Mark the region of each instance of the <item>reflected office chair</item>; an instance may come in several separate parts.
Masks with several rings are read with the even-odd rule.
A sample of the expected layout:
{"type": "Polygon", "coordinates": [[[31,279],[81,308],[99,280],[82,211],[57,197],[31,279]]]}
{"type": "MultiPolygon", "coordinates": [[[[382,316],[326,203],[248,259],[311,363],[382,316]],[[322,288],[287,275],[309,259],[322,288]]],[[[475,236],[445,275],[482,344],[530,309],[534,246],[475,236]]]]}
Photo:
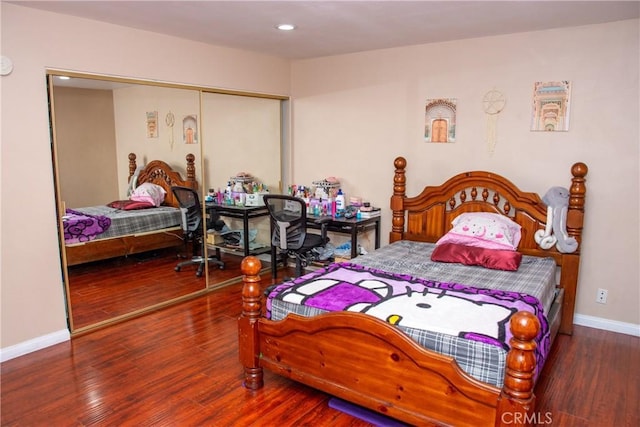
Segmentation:
{"type": "Polygon", "coordinates": [[[328,220],[321,222],[321,234],[307,233],[307,218],[305,201],[297,197],[282,195],[264,195],[264,201],[271,217],[271,231],[272,235],[271,244],[272,276],[277,278],[277,266],[278,254],[286,268],[288,258],[291,257],[296,259],[295,271],[296,277],[302,275],[303,268],[309,265],[316,258],[313,249],[324,247],[329,240],[326,231],[328,220]]]}
{"type": "MultiPolygon", "coordinates": [[[[201,277],[204,269],[205,263],[216,264],[220,269],[224,268],[225,264],[220,258],[220,249],[216,248],[214,256],[205,257],[205,242],[203,224],[203,213],[202,208],[197,191],[189,187],[173,186],[171,189],[177,201],[182,212],[182,226],[185,237],[185,242],[191,241],[193,245],[192,255],[192,259],[176,264],[175,271],[181,271],[182,267],[192,265],[198,265],[196,276],[201,277]]],[[[206,223],[208,229],[222,229],[224,222],[217,216],[209,218],[206,223]]]]}

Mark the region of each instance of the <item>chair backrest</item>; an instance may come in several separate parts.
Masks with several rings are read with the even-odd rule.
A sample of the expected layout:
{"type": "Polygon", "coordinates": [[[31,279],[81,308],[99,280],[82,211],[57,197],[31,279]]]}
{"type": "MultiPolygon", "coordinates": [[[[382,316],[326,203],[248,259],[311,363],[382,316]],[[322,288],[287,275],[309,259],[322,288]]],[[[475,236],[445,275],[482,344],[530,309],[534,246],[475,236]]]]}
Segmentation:
{"type": "Polygon", "coordinates": [[[302,247],[306,236],[306,206],[305,201],[297,197],[282,195],[264,195],[264,201],[271,218],[273,231],[272,236],[272,245],[281,249],[295,251],[302,247]]]}
{"type": "Polygon", "coordinates": [[[188,233],[195,234],[202,232],[202,218],[203,220],[202,208],[197,191],[189,187],[173,186],[171,189],[174,196],[178,202],[183,214],[183,230],[188,233]]]}

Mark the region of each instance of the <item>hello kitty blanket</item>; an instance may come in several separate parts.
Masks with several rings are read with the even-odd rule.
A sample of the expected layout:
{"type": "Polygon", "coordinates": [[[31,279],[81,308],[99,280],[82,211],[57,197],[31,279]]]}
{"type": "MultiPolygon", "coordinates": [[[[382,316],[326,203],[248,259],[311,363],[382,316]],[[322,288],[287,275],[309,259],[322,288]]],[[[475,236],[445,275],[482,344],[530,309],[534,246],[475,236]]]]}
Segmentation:
{"type": "Polygon", "coordinates": [[[267,302],[267,314],[269,318],[273,299],[326,311],[349,311],[366,313],[397,326],[432,331],[481,342],[508,350],[510,337],[509,322],[512,315],[521,310],[529,311],[537,316],[541,326],[541,332],[537,339],[536,357],[539,374],[550,345],[549,329],[542,304],[534,297],[515,292],[476,288],[460,284],[435,282],[404,275],[390,273],[348,263],[335,263],[325,268],[277,286],[270,292],[267,302]]]}

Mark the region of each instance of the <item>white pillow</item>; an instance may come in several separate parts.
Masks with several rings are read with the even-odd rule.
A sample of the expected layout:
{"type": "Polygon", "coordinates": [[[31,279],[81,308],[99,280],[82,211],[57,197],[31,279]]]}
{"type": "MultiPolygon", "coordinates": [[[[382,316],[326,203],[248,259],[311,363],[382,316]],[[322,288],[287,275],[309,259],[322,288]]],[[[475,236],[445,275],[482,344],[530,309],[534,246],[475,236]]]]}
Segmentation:
{"type": "Polygon", "coordinates": [[[162,205],[164,201],[166,193],[163,187],[156,184],[150,183],[144,183],[134,189],[130,197],[130,200],[142,202],[147,202],[152,204],[157,207],[162,205]]]}
{"type": "Polygon", "coordinates": [[[453,228],[435,244],[439,245],[443,243],[453,243],[490,249],[516,250],[521,238],[521,226],[510,219],[506,216],[494,213],[484,213],[464,213],[456,217],[452,222],[453,228]]]}

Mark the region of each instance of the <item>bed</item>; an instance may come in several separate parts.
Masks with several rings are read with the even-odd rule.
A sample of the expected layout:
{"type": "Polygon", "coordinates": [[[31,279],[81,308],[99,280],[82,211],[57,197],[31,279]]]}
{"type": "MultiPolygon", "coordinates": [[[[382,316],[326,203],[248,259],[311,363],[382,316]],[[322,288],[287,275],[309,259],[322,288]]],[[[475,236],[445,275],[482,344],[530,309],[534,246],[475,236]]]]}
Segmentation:
{"type": "MultiPolygon", "coordinates": [[[[522,191],[506,178],[490,172],[478,171],[458,174],[439,186],[428,186],[416,197],[406,196],[406,159],[399,157],[394,160],[395,169],[391,199],[392,223],[389,245],[345,263],[336,264],[279,285],[268,291],[269,299],[264,300],[259,274],[261,265],[257,258],[248,257],[243,260],[242,314],[239,320],[239,356],[244,369],[244,387],[254,390],[263,387],[263,367],[348,401],[413,425],[528,425],[536,420],[533,389],[543,361],[557,333],[571,334],[578,275],[584,213],[586,164],[573,164],[565,220],[567,236],[579,244],[574,252],[560,252],[556,246],[543,250],[535,239],[536,231],[547,229],[548,208],[539,195],[522,191]],[[367,311],[337,311],[318,303],[307,311],[296,309],[292,299],[277,301],[277,295],[294,296],[304,286],[315,288],[333,279],[341,285],[350,280],[349,274],[363,276],[352,280],[350,284],[375,278],[377,287],[381,280],[387,285],[397,282],[415,292],[421,286],[443,293],[458,291],[509,301],[509,315],[497,318],[505,344],[474,341],[472,335],[461,337],[437,329],[458,322],[453,320],[426,327],[440,350],[436,351],[424,346],[409,327],[392,326],[388,312],[379,318],[367,311]],[[455,218],[479,213],[499,214],[518,224],[521,235],[516,249],[520,262],[516,272],[462,265],[463,272],[451,272],[454,263],[428,262],[436,243],[449,232],[455,218]],[[495,353],[502,352],[502,365],[493,368],[495,378],[485,378],[471,366],[473,355],[487,348],[495,353]],[[532,291],[536,297],[509,287],[515,276],[532,267],[530,274],[538,283],[551,282],[551,287],[544,286],[532,291]],[[465,271],[470,269],[485,272],[480,283],[469,284],[465,271]],[[458,347],[468,345],[471,357],[456,353],[458,347]],[[520,305],[523,300],[532,306],[520,305]]],[[[299,300],[312,299],[309,293],[299,300]]],[[[490,358],[489,368],[497,362],[490,358]]]]}
{"type": "Polygon", "coordinates": [[[123,208],[125,200],[119,206],[115,200],[111,207],[107,205],[73,209],[66,209],[62,222],[65,233],[65,253],[67,265],[72,266],[95,261],[165,248],[183,245],[183,233],[181,223],[181,215],[178,203],[169,187],[177,185],[197,189],[198,185],[195,175],[195,156],[191,154],[186,155],[186,179],[165,162],[160,160],[153,160],[138,171],[137,157],[133,152],[128,155],[129,163],[129,181],[136,177],[138,187],[147,182],[161,187],[167,192],[162,206],[146,209],[127,210],[123,208]],[[81,233],[68,233],[77,222],[83,223],[81,233]]]}

